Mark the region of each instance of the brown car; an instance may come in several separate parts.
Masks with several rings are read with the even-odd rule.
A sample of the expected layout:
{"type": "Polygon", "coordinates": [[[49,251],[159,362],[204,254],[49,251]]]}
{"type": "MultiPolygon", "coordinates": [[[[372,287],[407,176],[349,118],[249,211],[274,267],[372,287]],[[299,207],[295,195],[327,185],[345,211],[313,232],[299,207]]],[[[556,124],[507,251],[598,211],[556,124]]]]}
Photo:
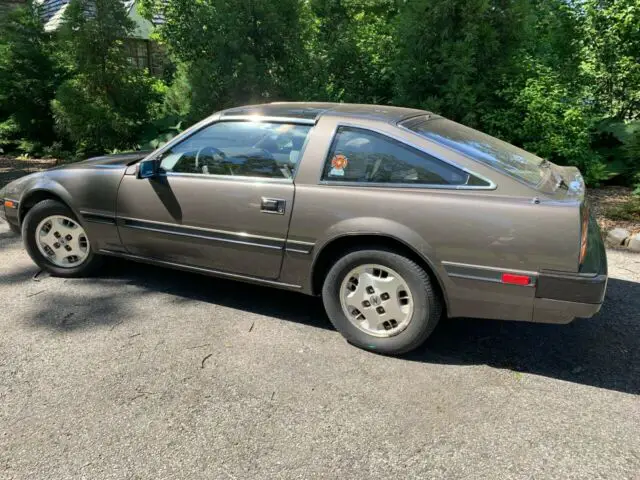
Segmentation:
{"type": "Polygon", "coordinates": [[[320,103],[278,103],[229,109],[210,116],[154,152],[100,157],[24,177],[2,189],[3,214],[14,230],[21,229],[27,251],[38,265],[57,276],[78,276],[93,268],[104,254],[322,296],[330,320],[347,339],[358,346],[390,354],[404,353],[422,344],[442,317],[469,317],[557,323],[594,315],[601,308],[607,283],[606,255],[598,228],[585,204],[583,179],[577,169],[555,165],[504,142],[426,111],[385,106],[320,103]]]}

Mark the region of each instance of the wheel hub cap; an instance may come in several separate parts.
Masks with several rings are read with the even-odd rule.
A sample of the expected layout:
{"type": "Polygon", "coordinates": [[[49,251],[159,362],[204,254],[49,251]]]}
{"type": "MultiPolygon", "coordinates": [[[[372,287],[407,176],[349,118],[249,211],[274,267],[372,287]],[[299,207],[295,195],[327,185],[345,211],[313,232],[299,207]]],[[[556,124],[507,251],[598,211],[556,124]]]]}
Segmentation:
{"type": "Polygon", "coordinates": [[[340,298],[343,311],[352,324],[369,335],[380,337],[390,337],[396,335],[405,329],[411,321],[414,307],[413,298],[407,283],[397,272],[385,266],[373,264],[367,264],[355,268],[346,275],[340,287],[340,298]]]}
{"type": "Polygon", "coordinates": [[[38,225],[36,229],[36,243],[39,250],[43,256],[56,266],[64,268],[70,268],[75,267],[83,263],[89,255],[90,249],[89,241],[84,230],[77,221],[65,216],[59,215],[54,215],[43,219],[38,225]]]}

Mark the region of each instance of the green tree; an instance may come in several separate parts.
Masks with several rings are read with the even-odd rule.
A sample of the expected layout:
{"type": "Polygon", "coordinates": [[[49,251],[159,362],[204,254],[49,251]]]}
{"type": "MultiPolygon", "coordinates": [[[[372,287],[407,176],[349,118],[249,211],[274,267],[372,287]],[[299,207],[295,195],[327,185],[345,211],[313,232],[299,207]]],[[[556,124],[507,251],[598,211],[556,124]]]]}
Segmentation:
{"type": "Polygon", "coordinates": [[[275,2],[268,0],[203,0],[196,2],[189,0],[174,0],[170,2],[147,0],[144,4],[148,12],[162,11],[167,21],[160,30],[160,37],[176,61],[183,64],[191,89],[191,119],[202,118],[217,109],[244,103],[267,101],[290,97],[294,93],[291,85],[300,85],[299,77],[305,73],[302,67],[306,64],[301,57],[305,42],[303,15],[304,6],[299,0],[282,0],[275,2]]]}
{"type": "Polygon", "coordinates": [[[36,9],[30,2],[27,6],[13,10],[0,19],[0,146],[8,150],[15,148],[30,153],[38,153],[42,146],[50,143],[54,140],[53,121],[50,106],[56,87],[60,80],[60,71],[55,66],[49,37],[45,34],[36,9]]]}
{"type": "Polygon", "coordinates": [[[603,162],[599,155],[591,148],[591,131],[594,116],[592,108],[582,102],[582,98],[573,94],[571,87],[562,81],[560,75],[544,65],[536,64],[536,75],[528,79],[524,88],[519,92],[515,99],[516,106],[522,114],[521,120],[513,127],[513,134],[525,149],[534,152],[540,156],[556,163],[572,165],[579,167],[588,180],[594,183],[605,179],[607,174],[603,168],[603,162]]]}
{"type": "Polygon", "coordinates": [[[584,18],[583,49],[583,69],[593,90],[593,95],[597,105],[604,115],[622,120],[640,118],[640,2],[636,0],[587,0],[582,11],[584,18]]]}
{"type": "Polygon", "coordinates": [[[153,115],[159,99],[159,92],[154,87],[154,82],[146,73],[131,66],[126,55],[124,40],[134,32],[135,24],[128,18],[122,2],[110,0],[72,0],[65,13],[63,25],[59,33],[58,46],[71,73],[69,77],[58,89],[53,104],[53,108],[58,128],[61,134],[73,141],[79,151],[85,153],[102,152],[106,150],[134,147],[137,136],[153,115]]]}
{"type": "Polygon", "coordinates": [[[640,118],[640,3],[636,0],[586,0],[580,11],[583,19],[582,48],[582,75],[589,95],[584,98],[592,103],[598,114],[598,134],[595,139],[595,146],[607,160],[603,168],[603,178],[618,176],[621,181],[636,185],[636,190],[640,192],[640,131],[638,125],[640,118]]]}
{"type": "Polygon", "coordinates": [[[397,10],[394,0],[312,0],[310,6],[315,29],[310,33],[311,43],[311,55],[318,70],[314,77],[321,79],[321,84],[314,97],[318,99],[362,103],[390,103],[393,95],[393,73],[392,62],[395,50],[393,23],[397,10]]]}
{"type": "Polygon", "coordinates": [[[503,101],[496,94],[506,79],[514,74],[514,61],[528,33],[527,19],[530,13],[528,0],[413,0],[402,5],[396,22],[395,36],[398,48],[394,69],[396,73],[396,103],[421,107],[434,111],[471,126],[480,126],[483,113],[491,110],[503,101]]]}

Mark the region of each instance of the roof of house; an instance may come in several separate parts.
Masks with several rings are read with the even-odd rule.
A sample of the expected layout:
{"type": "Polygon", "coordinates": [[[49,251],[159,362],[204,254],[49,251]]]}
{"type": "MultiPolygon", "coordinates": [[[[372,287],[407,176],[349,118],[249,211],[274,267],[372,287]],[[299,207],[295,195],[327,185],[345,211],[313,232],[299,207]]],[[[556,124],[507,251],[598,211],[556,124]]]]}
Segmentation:
{"type": "MultiPolygon", "coordinates": [[[[36,0],[36,3],[40,5],[42,18],[45,24],[45,31],[56,31],[61,25],[62,19],[67,8],[71,0],[36,0]]],[[[153,25],[156,26],[164,23],[164,15],[160,13],[154,13],[152,20],[153,25]]],[[[131,12],[131,10],[135,4],[136,0],[121,0],[127,12],[131,12]]]]}

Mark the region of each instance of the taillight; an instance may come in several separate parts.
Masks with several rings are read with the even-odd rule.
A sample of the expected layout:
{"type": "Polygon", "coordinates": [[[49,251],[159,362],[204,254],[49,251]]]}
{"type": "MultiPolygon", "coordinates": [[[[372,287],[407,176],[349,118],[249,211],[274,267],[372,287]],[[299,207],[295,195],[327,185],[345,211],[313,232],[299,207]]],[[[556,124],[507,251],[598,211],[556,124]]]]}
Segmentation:
{"type": "Polygon", "coordinates": [[[590,217],[588,208],[585,207],[582,221],[581,238],[580,248],[579,263],[580,267],[582,265],[585,259],[587,253],[588,243],[588,237],[589,221],[590,217]]]}

